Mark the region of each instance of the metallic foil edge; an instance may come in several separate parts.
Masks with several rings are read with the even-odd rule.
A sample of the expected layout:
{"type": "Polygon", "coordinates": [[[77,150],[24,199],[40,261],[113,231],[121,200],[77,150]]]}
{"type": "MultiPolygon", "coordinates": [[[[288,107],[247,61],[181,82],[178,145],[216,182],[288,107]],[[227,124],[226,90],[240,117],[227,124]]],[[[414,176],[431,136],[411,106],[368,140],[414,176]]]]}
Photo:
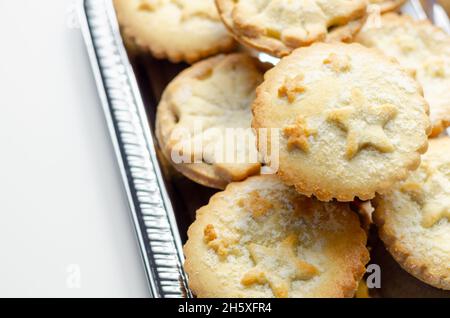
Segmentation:
{"type": "Polygon", "coordinates": [[[82,30],[106,119],[127,195],[131,214],[137,237],[152,297],[158,298],[191,297],[182,265],[184,259],[181,242],[172,206],[165,188],[145,110],[133,70],[128,59],[120,34],[113,4],[111,0],[79,0],[79,11],[82,30]]]}

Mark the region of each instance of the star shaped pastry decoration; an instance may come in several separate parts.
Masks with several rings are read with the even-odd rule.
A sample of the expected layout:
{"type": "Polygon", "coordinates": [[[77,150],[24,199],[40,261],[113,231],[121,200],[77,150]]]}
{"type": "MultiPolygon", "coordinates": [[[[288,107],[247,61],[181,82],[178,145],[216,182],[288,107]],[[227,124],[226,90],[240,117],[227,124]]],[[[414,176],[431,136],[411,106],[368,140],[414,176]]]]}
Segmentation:
{"type": "Polygon", "coordinates": [[[219,20],[218,15],[214,7],[207,7],[203,1],[193,1],[171,0],[171,2],[175,4],[182,12],[181,19],[183,21],[187,20],[193,17],[201,17],[206,18],[212,20],[219,20]]]}
{"type": "Polygon", "coordinates": [[[215,229],[212,224],[208,224],[204,229],[204,241],[208,247],[214,250],[217,255],[221,260],[225,260],[230,253],[235,252],[230,246],[234,243],[232,240],[224,238],[219,238],[215,229]]]}
{"type": "Polygon", "coordinates": [[[347,55],[339,55],[335,53],[331,53],[323,62],[325,65],[329,65],[333,71],[337,72],[345,72],[350,70],[351,66],[351,61],[349,56],[347,55]]]}
{"type": "Polygon", "coordinates": [[[421,205],[422,215],[422,226],[426,228],[430,228],[442,219],[446,218],[450,221],[450,194],[446,186],[449,176],[443,175],[436,169],[429,166],[427,162],[422,162],[421,170],[425,171],[425,175],[422,180],[416,179],[405,181],[400,188],[404,192],[409,194],[417,203],[421,205]]]}
{"type": "Polygon", "coordinates": [[[395,41],[402,51],[402,52],[407,53],[417,50],[418,46],[418,42],[415,38],[414,36],[402,34],[396,37],[395,41]]]}
{"type": "Polygon", "coordinates": [[[299,94],[304,93],[306,90],[306,86],[302,85],[304,77],[304,75],[303,74],[299,74],[293,78],[286,78],[283,84],[278,90],[278,96],[282,98],[282,97],[286,97],[289,103],[293,103],[296,99],[298,95],[299,94]]]}
{"type": "Polygon", "coordinates": [[[298,243],[298,239],[296,235],[292,234],[285,239],[276,247],[268,247],[253,243],[248,246],[251,258],[256,265],[246,273],[240,281],[245,286],[251,286],[255,284],[262,285],[268,284],[276,298],[284,298],[288,297],[292,281],[299,280],[308,280],[319,274],[318,269],[314,266],[299,259],[296,253],[296,247],[298,243]]]}
{"type": "Polygon", "coordinates": [[[327,120],[338,125],[342,129],[347,132],[347,139],[346,156],[348,160],[352,159],[360,150],[367,146],[371,146],[381,152],[386,153],[394,151],[394,147],[387,136],[384,131],[384,126],[397,115],[397,108],[393,105],[388,103],[377,106],[370,105],[364,97],[360,89],[353,89],[351,105],[329,111],[327,115],[327,120]]]}
{"type": "Polygon", "coordinates": [[[163,6],[171,3],[177,7],[181,12],[181,21],[185,21],[192,17],[196,16],[200,16],[209,19],[214,20],[218,20],[218,16],[214,10],[207,6],[205,6],[205,3],[201,1],[191,1],[171,0],[167,1],[161,0],[142,0],[139,6],[139,10],[144,11],[150,12],[155,11],[163,7],[163,6]]]}
{"type": "Polygon", "coordinates": [[[450,180],[450,176],[444,172],[440,172],[446,169],[440,169],[442,166],[435,168],[430,167],[425,163],[424,163],[427,173],[422,192],[422,209],[423,213],[422,220],[422,225],[427,228],[431,227],[444,218],[450,219],[450,194],[447,185],[450,180]]]}
{"type": "Polygon", "coordinates": [[[252,213],[253,218],[258,218],[267,214],[269,210],[274,207],[273,203],[268,200],[260,195],[258,191],[254,190],[255,191],[250,192],[248,196],[238,201],[238,205],[248,211],[252,213]]]}
{"type": "Polygon", "coordinates": [[[283,127],[283,132],[284,136],[288,138],[287,145],[289,152],[296,148],[300,149],[306,153],[309,152],[309,142],[308,138],[317,134],[317,130],[308,128],[306,120],[303,116],[298,116],[294,124],[283,127]]]}
{"type": "Polygon", "coordinates": [[[438,78],[442,78],[446,77],[446,66],[444,60],[440,58],[431,58],[424,63],[424,68],[427,74],[431,77],[438,78]]]}
{"type": "Polygon", "coordinates": [[[431,200],[425,203],[422,209],[423,210],[422,225],[427,228],[431,227],[439,221],[444,218],[450,219],[450,198],[447,197],[447,199],[443,201],[439,200],[431,200]]]}
{"type": "Polygon", "coordinates": [[[141,0],[138,8],[140,9],[138,10],[150,12],[154,11],[159,8],[163,4],[161,0],[141,0]]]}

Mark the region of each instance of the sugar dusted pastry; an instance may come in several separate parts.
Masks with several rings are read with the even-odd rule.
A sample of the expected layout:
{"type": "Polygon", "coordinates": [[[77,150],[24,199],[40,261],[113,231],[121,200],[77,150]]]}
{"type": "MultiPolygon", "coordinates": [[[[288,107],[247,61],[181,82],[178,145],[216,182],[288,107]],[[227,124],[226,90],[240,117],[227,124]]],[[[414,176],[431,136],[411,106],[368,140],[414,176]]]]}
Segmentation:
{"type": "Polygon", "coordinates": [[[156,58],[167,58],[173,62],[185,61],[191,63],[206,57],[222,52],[227,52],[234,48],[235,42],[221,22],[213,0],[114,0],[115,6],[124,37],[131,40],[142,50],[149,50],[156,58]]]}
{"type": "Polygon", "coordinates": [[[178,75],[167,87],[157,110],[156,127],[156,134],[161,148],[166,156],[172,163],[176,169],[192,180],[203,185],[215,188],[224,188],[229,182],[242,180],[251,175],[258,174],[260,169],[254,135],[251,129],[251,105],[255,95],[255,89],[262,81],[266,66],[261,64],[258,60],[245,54],[230,54],[217,56],[197,63],[178,75]],[[227,131],[236,134],[231,137],[234,142],[234,147],[227,144],[227,131]],[[232,155],[231,161],[226,159],[228,155],[232,155]],[[177,161],[178,154],[184,157],[177,161]]]}
{"type": "Polygon", "coordinates": [[[213,196],[208,205],[198,210],[196,220],[191,226],[188,232],[189,239],[184,248],[186,259],[184,267],[189,277],[189,286],[197,297],[249,297],[253,298],[274,297],[352,297],[364,272],[369,256],[366,247],[366,233],[361,229],[357,215],[344,203],[325,203],[299,195],[296,191],[280,182],[275,176],[258,176],[249,178],[244,182],[230,184],[225,191],[213,196]]]}
{"type": "Polygon", "coordinates": [[[440,29],[434,26],[427,20],[418,22],[407,16],[403,16],[393,13],[381,16],[380,26],[366,27],[358,34],[356,41],[366,46],[378,49],[388,56],[396,58],[400,64],[414,74],[416,78],[423,88],[425,97],[430,106],[430,116],[433,127],[432,136],[438,136],[450,123],[450,36],[440,29]]]}
{"type": "Polygon", "coordinates": [[[356,197],[365,200],[373,198],[376,192],[387,192],[398,180],[404,180],[420,163],[420,154],[426,151],[429,129],[428,106],[422,95],[422,91],[417,82],[394,61],[388,59],[381,54],[357,44],[318,44],[298,49],[266,73],[264,82],[257,90],[257,96],[253,106],[253,128],[278,128],[280,132],[279,144],[272,144],[272,140],[259,140],[259,145],[267,144],[269,149],[275,147],[279,148],[279,165],[278,174],[286,184],[293,185],[300,193],[327,201],[335,198],[341,201],[352,201],[356,197]]]}
{"type": "Polygon", "coordinates": [[[221,17],[226,25],[239,41],[258,49],[279,57],[287,55],[294,49],[303,46],[307,46],[316,41],[345,41],[351,40],[354,34],[359,31],[365,21],[367,0],[244,0],[240,1],[228,0],[216,0],[221,17]]]}
{"type": "Polygon", "coordinates": [[[374,219],[379,228],[379,233],[387,248],[399,264],[408,272],[426,283],[441,289],[450,290],[450,137],[430,140],[429,150],[424,156],[420,168],[416,171],[405,181],[399,184],[391,193],[377,197],[374,201],[375,208],[374,219]]]}

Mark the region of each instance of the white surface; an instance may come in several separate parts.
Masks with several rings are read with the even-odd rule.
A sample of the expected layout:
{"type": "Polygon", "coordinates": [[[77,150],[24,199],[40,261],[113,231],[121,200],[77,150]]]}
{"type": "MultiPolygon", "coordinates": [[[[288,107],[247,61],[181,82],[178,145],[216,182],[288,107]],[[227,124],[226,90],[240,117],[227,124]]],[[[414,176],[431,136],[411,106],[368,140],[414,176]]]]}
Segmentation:
{"type": "Polygon", "coordinates": [[[74,0],[0,0],[0,37],[2,42],[0,53],[0,297],[24,296],[56,297],[142,297],[149,295],[126,201],[110,141],[79,29],[74,28],[74,0]]]}

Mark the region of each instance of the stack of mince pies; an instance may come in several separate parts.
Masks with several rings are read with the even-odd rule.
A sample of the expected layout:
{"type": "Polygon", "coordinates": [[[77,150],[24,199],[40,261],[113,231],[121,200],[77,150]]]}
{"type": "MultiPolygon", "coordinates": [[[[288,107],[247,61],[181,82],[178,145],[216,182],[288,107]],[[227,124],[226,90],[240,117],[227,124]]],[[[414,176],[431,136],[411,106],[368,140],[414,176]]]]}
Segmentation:
{"type": "Polygon", "coordinates": [[[427,284],[442,290],[450,290],[450,138],[444,133],[450,122],[450,36],[427,21],[415,21],[396,12],[405,0],[114,0],[124,39],[137,51],[175,62],[186,62],[192,64],[172,80],[165,90],[157,109],[156,134],[160,149],[176,170],[196,183],[222,190],[210,198],[209,204],[199,209],[188,233],[188,240],[184,247],[189,286],[196,297],[354,297],[369,262],[367,243],[368,232],[354,203],[364,201],[373,207],[372,219],[386,248],[405,271],[427,284]],[[380,24],[375,26],[367,22],[368,6],[378,6],[381,15],[380,24]],[[282,59],[275,65],[261,62],[255,53],[262,52],[282,59]]]}

